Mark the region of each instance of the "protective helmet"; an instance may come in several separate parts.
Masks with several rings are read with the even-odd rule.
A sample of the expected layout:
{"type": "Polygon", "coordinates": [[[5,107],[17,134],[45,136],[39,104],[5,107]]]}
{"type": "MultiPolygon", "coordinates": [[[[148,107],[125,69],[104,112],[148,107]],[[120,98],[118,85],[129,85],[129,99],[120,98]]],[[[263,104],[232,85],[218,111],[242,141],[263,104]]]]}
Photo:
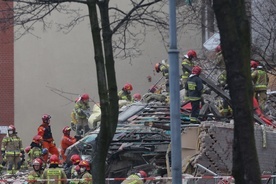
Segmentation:
{"type": "Polygon", "coordinates": [[[84,160],[82,160],[83,161],[80,161],[79,165],[80,167],[84,167],[87,169],[85,170],[90,170],[90,165],[88,161],[84,160]]]}
{"type": "Polygon", "coordinates": [[[72,127],[66,126],[63,128],[63,134],[68,134],[66,135],[70,134],[71,128],[72,127]]]}
{"type": "Polygon", "coordinates": [[[36,135],[33,137],[33,141],[31,142],[37,143],[41,143],[43,140],[42,136],[38,135],[36,135]]]}
{"type": "Polygon", "coordinates": [[[77,154],[73,154],[75,155],[72,155],[70,159],[71,161],[74,165],[78,164],[81,160],[80,156],[77,154]]]}
{"type": "Polygon", "coordinates": [[[155,65],[155,69],[158,74],[160,71],[160,66],[161,64],[160,63],[156,63],[155,65]]]}
{"type": "Polygon", "coordinates": [[[44,155],[48,154],[48,149],[47,148],[43,148],[42,151],[42,155],[44,155]]]}
{"type": "Polygon", "coordinates": [[[192,69],[192,74],[199,75],[201,72],[201,68],[198,66],[194,66],[192,69]]]}
{"type": "Polygon", "coordinates": [[[138,172],[142,178],[146,178],[147,177],[147,173],[145,171],[141,170],[138,172]]]}
{"type": "Polygon", "coordinates": [[[51,118],[51,116],[47,114],[45,114],[42,116],[42,120],[44,123],[48,123],[51,118]]]}
{"type": "Polygon", "coordinates": [[[59,164],[59,159],[57,155],[51,155],[50,160],[50,164],[59,164]]]}
{"type": "Polygon", "coordinates": [[[27,153],[28,154],[31,149],[31,146],[27,146],[24,150],[26,154],[27,153]]]}
{"type": "Polygon", "coordinates": [[[35,165],[39,165],[41,168],[43,164],[43,161],[39,158],[37,158],[33,160],[32,163],[33,167],[35,165]]]}
{"type": "Polygon", "coordinates": [[[132,85],[130,83],[126,83],[123,88],[123,89],[128,91],[132,91],[133,89],[132,85]]]}
{"type": "Polygon", "coordinates": [[[258,62],[257,62],[253,60],[251,60],[250,63],[251,68],[252,68],[256,69],[258,66],[259,65],[258,62]]]}
{"type": "Polygon", "coordinates": [[[140,101],[141,99],[141,95],[138,93],[136,93],[133,95],[133,99],[136,101],[140,101]]]}
{"type": "Polygon", "coordinates": [[[215,50],[217,53],[222,51],[221,46],[219,44],[215,49],[215,50]]]}
{"type": "Polygon", "coordinates": [[[9,125],[8,130],[9,131],[13,131],[13,134],[16,130],[16,129],[14,125],[9,125]]]}
{"type": "Polygon", "coordinates": [[[197,58],[197,53],[193,50],[189,50],[187,53],[187,55],[189,59],[196,58],[197,58]]]}
{"type": "Polygon", "coordinates": [[[83,100],[89,100],[89,95],[86,93],[82,95],[81,98],[83,100]]]}

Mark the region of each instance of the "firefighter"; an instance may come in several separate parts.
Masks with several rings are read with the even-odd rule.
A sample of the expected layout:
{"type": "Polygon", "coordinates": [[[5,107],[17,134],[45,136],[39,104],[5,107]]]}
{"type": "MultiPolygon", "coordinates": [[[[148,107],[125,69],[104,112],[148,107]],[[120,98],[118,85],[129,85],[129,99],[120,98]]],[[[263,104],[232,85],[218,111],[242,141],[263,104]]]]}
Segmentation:
{"type": "Polygon", "coordinates": [[[137,102],[141,101],[141,94],[137,93],[136,92],[133,96],[133,102],[137,102]]]}
{"type": "MultiPolygon", "coordinates": [[[[47,148],[49,153],[53,154],[51,155],[55,155],[59,156],[59,152],[54,141],[52,134],[50,123],[51,116],[47,114],[44,114],[42,117],[42,123],[38,128],[38,134],[36,135],[40,135],[43,139],[43,148],[47,148]]],[[[43,156],[43,160],[46,161],[48,160],[48,154],[47,154],[43,156]]]]}
{"type": "Polygon", "coordinates": [[[28,183],[35,184],[41,184],[41,182],[39,181],[35,181],[42,178],[41,177],[43,173],[43,161],[39,158],[37,158],[33,160],[31,166],[32,164],[33,169],[34,170],[30,172],[27,178],[28,182],[28,183]]]}
{"type": "Polygon", "coordinates": [[[92,175],[90,173],[90,165],[88,161],[84,160],[82,160],[74,169],[78,175],[77,178],[77,179],[81,179],[78,181],[71,181],[70,184],[92,184],[92,175]]]}
{"type": "Polygon", "coordinates": [[[184,58],[181,64],[182,66],[182,70],[183,72],[182,77],[181,81],[182,79],[182,85],[185,86],[185,84],[190,74],[184,67],[186,65],[191,66],[189,67],[193,67],[194,65],[193,61],[196,59],[197,59],[197,53],[193,50],[189,50],[185,56],[184,54],[184,58]]]}
{"type": "Polygon", "coordinates": [[[75,104],[74,110],[76,114],[77,123],[76,126],[76,135],[80,136],[83,135],[89,131],[88,119],[90,116],[90,110],[89,99],[89,95],[85,93],[86,94],[81,95],[81,96],[75,104]]]}
{"type": "Polygon", "coordinates": [[[138,173],[132,174],[125,179],[121,184],[142,184],[144,183],[144,179],[142,178],[147,178],[147,173],[145,171],[141,170],[138,173]]]}
{"type": "Polygon", "coordinates": [[[42,179],[47,179],[49,180],[54,179],[57,181],[47,181],[43,183],[48,184],[66,184],[67,182],[67,178],[65,173],[63,169],[58,167],[59,163],[59,160],[57,155],[51,155],[50,160],[49,159],[50,163],[49,168],[46,168],[44,171],[42,175],[42,179]]]}
{"type": "Polygon", "coordinates": [[[251,60],[250,62],[251,72],[254,72],[257,68],[259,64],[257,61],[251,60]]]}
{"type": "Polygon", "coordinates": [[[253,81],[254,87],[254,97],[258,100],[261,110],[264,111],[265,103],[267,99],[267,93],[266,95],[267,89],[267,88],[269,80],[268,76],[266,72],[263,68],[263,66],[259,65],[258,65],[256,69],[256,70],[253,71],[251,75],[253,81]]]}
{"type": "Polygon", "coordinates": [[[72,127],[67,126],[65,127],[64,127],[62,131],[63,133],[63,135],[61,141],[61,155],[64,162],[66,161],[66,159],[65,152],[67,148],[76,142],[76,138],[70,136],[71,128],[72,127]]]}
{"type": "Polygon", "coordinates": [[[76,173],[76,168],[79,164],[81,160],[80,156],[77,154],[75,154],[71,156],[70,160],[72,163],[73,164],[70,170],[70,175],[72,179],[75,178],[79,177],[78,176],[78,173],[76,173]]]}
{"type": "Polygon", "coordinates": [[[155,66],[155,70],[157,73],[162,72],[163,77],[165,77],[165,81],[166,91],[169,92],[169,66],[166,64],[160,63],[156,63],[155,66]]]}
{"type": "Polygon", "coordinates": [[[28,162],[31,163],[35,158],[39,158],[42,157],[42,146],[43,140],[42,136],[38,135],[35,135],[33,138],[32,143],[30,145],[31,148],[29,152],[28,153],[28,162]]]}
{"type": "Polygon", "coordinates": [[[2,165],[3,167],[7,162],[7,173],[10,174],[14,174],[19,170],[21,165],[24,161],[25,159],[25,155],[24,150],[22,146],[22,142],[21,138],[18,137],[15,126],[14,125],[10,125],[9,127],[8,125],[8,132],[6,136],[2,139],[1,151],[3,160],[2,165]]]}
{"type": "Polygon", "coordinates": [[[125,100],[131,102],[132,100],[131,92],[133,89],[132,85],[130,83],[126,83],[122,89],[122,90],[118,92],[118,96],[119,100],[125,100]]]}
{"type": "MultiPolygon", "coordinates": [[[[222,50],[220,45],[218,45],[215,50],[216,52],[216,64],[215,62],[216,67],[220,72],[217,78],[218,86],[222,88],[223,90],[227,89],[227,76],[225,64],[224,59],[222,54],[222,50]]],[[[231,108],[225,99],[223,97],[222,102],[223,103],[219,106],[219,110],[220,114],[224,117],[226,117],[232,114],[232,110],[231,108]]]]}
{"type": "Polygon", "coordinates": [[[199,66],[195,66],[192,68],[192,72],[187,81],[185,85],[186,93],[186,95],[191,102],[192,107],[192,111],[190,117],[190,122],[193,123],[197,123],[199,122],[198,119],[200,108],[200,106],[201,96],[203,92],[203,85],[202,81],[199,76],[201,72],[201,68],[199,66]]]}

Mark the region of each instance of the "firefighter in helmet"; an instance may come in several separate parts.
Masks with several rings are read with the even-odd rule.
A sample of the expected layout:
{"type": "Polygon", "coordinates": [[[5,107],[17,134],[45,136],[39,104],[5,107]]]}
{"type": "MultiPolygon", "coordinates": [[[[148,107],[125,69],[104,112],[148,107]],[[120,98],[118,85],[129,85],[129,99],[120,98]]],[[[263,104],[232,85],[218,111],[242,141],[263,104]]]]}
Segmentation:
{"type": "Polygon", "coordinates": [[[125,179],[121,184],[143,184],[145,179],[146,177],[147,179],[147,173],[145,171],[141,170],[140,171],[134,174],[132,174],[125,179]]]}
{"type": "Polygon", "coordinates": [[[42,148],[43,140],[42,136],[38,135],[35,135],[33,138],[32,143],[30,145],[31,148],[29,152],[27,153],[29,158],[28,161],[30,164],[35,158],[39,158],[42,157],[42,148]]]}
{"type": "Polygon", "coordinates": [[[90,166],[89,162],[85,160],[81,160],[79,164],[75,167],[75,171],[76,171],[78,175],[77,178],[80,179],[82,179],[77,183],[80,184],[92,184],[92,175],[90,173],[90,166]]]}
{"type": "Polygon", "coordinates": [[[14,174],[19,170],[22,163],[24,162],[25,158],[24,159],[25,155],[24,150],[22,146],[22,141],[20,137],[18,137],[15,126],[14,125],[10,125],[9,127],[8,125],[8,132],[6,136],[2,139],[1,151],[3,159],[2,165],[5,165],[7,162],[7,173],[10,174],[14,174]]]}
{"type": "Polygon", "coordinates": [[[38,184],[42,183],[39,181],[35,181],[42,178],[41,177],[43,173],[43,161],[39,158],[37,158],[33,160],[31,164],[33,168],[33,171],[30,172],[27,178],[28,179],[28,183],[33,184],[38,184]]]}
{"type": "Polygon", "coordinates": [[[182,64],[181,62],[183,74],[182,75],[182,85],[185,86],[185,84],[190,74],[185,68],[184,66],[187,65],[191,67],[195,66],[194,65],[193,61],[196,59],[197,59],[197,53],[193,50],[189,50],[186,55],[185,54],[182,62],[182,64]]]}
{"type": "Polygon", "coordinates": [[[88,119],[90,116],[90,111],[89,98],[90,98],[88,94],[86,93],[80,96],[80,97],[75,104],[74,110],[76,114],[77,123],[76,126],[76,135],[80,136],[83,135],[89,131],[88,119]]]}
{"type": "Polygon", "coordinates": [[[139,93],[135,93],[133,96],[133,100],[134,102],[138,102],[141,101],[141,94],[139,93]]]}
{"type": "Polygon", "coordinates": [[[63,169],[58,167],[59,163],[59,160],[57,155],[51,155],[50,160],[49,158],[50,163],[49,168],[46,168],[43,173],[42,175],[42,179],[46,179],[50,180],[53,179],[57,180],[55,182],[49,181],[45,182],[45,184],[47,183],[48,184],[52,183],[59,184],[66,184],[67,182],[67,178],[65,173],[63,169]]]}
{"type": "Polygon", "coordinates": [[[155,66],[155,70],[157,73],[162,72],[163,77],[165,77],[165,81],[166,91],[169,92],[169,66],[167,64],[163,63],[156,63],[155,66]]]}
{"type": "Polygon", "coordinates": [[[64,126],[62,133],[63,131],[63,135],[61,141],[61,153],[63,161],[67,161],[66,160],[65,152],[67,148],[76,142],[76,138],[70,136],[71,128],[72,127],[67,126],[65,128],[64,126]]]}
{"type": "MultiPolygon", "coordinates": [[[[54,141],[52,134],[50,123],[51,116],[47,114],[44,114],[42,117],[42,124],[38,127],[38,131],[37,135],[40,135],[43,139],[43,144],[42,142],[43,148],[47,148],[49,153],[53,154],[51,155],[55,155],[59,156],[59,152],[54,141]]],[[[48,154],[45,154],[43,158],[44,161],[47,161],[48,157],[48,154]]]]}
{"type": "Polygon", "coordinates": [[[190,117],[190,122],[193,123],[199,123],[198,118],[200,110],[200,106],[201,98],[203,91],[203,84],[201,79],[199,76],[201,72],[201,68],[199,66],[195,66],[192,68],[192,72],[187,81],[185,85],[186,93],[187,93],[186,95],[191,102],[192,107],[192,111],[190,117]]]}
{"type": "Polygon", "coordinates": [[[128,83],[126,83],[122,89],[122,90],[118,92],[118,96],[119,100],[125,100],[131,102],[132,100],[131,92],[133,89],[132,84],[128,83]]]}

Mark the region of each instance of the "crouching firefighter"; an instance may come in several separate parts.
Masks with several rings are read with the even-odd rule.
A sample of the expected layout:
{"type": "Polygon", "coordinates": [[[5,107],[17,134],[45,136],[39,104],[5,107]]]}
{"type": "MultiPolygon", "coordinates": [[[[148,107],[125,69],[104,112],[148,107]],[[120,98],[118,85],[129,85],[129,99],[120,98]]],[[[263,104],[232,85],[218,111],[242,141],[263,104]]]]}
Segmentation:
{"type": "Polygon", "coordinates": [[[18,171],[19,171],[21,165],[24,161],[25,155],[24,150],[22,146],[22,141],[17,135],[16,129],[13,124],[8,127],[8,132],[6,136],[3,138],[1,148],[2,157],[4,158],[2,164],[3,165],[7,164],[7,173],[10,174],[14,174],[18,171]]]}

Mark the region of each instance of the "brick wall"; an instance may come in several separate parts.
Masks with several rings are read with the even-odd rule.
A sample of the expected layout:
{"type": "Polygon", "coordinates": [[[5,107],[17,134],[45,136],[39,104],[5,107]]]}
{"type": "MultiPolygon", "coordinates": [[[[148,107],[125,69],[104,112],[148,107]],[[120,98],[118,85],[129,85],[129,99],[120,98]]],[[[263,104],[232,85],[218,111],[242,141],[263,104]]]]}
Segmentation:
{"type": "MultiPolygon", "coordinates": [[[[12,124],[14,124],[14,32],[13,28],[5,29],[3,29],[3,25],[0,24],[0,126],[4,126],[12,124]]],[[[0,9],[2,9],[6,8],[7,4],[7,3],[2,0],[0,0],[0,9]]],[[[0,134],[0,138],[1,142],[4,136],[3,134],[0,134]]],[[[3,12],[0,15],[0,19],[4,17],[3,12]]],[[[9,6],[12,6],[12,3],[8,2],[9,6]]]]}

